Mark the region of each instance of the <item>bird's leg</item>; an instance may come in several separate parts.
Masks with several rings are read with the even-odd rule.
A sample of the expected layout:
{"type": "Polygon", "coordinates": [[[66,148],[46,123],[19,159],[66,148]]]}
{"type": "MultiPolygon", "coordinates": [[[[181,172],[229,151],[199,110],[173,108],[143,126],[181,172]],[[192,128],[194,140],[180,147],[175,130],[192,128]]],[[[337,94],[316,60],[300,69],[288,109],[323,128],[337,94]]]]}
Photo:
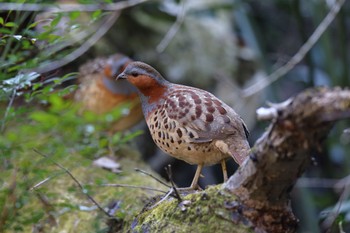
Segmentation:
{"type": "Polygon", "coordinates": [[[200,164],[197,167],[196,172],[190,187],[188,187],[194,190],[198,187],[199,187],[198,184],[199,177],[201,173],[203,166],[204,165],[200,164]]]}
{"type": "Polygon", "coordinates": [[[223,174],[223,178],[224,182],[226,182],[228,178],[227,171],[226,162],[224,158],[221,162],[221,165],[223,174]]]}
{"type": "Polygon", "coordinates": [[[191,185],[191,186],[183,188],[177,188],[177,190],[181,192],[192,191],[198,189],[198,190],[202,190],[200,186],[198,186],[198,182],[200,174],[201,174],[201,171],[203,167],[202,163],[201,165],[200,163],[197,167],[197,169],[192,182],[191,185]]]}

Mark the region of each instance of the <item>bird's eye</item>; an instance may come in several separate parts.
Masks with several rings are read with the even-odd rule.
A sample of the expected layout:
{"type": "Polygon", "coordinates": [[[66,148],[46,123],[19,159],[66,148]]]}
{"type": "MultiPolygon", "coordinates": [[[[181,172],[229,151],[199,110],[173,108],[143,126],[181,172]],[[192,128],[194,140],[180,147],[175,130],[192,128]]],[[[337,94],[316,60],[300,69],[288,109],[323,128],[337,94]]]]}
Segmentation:
{"type": "Polygon", "coordinates": [[[133,77],[137,77],[138,75],[139,74],[135,71],[131,72],[131,74],[133,77]]]}

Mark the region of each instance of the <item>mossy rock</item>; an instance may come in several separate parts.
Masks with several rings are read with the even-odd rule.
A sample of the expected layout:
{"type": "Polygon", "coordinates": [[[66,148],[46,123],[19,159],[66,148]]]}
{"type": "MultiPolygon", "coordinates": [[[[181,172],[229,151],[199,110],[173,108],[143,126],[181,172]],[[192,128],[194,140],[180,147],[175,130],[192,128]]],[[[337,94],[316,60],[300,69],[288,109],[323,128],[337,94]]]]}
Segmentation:
{"type": "Polygon", "coordinates": [[[231,207],[232,203],[238,203],[232,194],[226,194],[224,190],[223,191],[220,184],[215,186],[211,186],[203,191],[197,192],[192,194],[184,195],[182,201],[170,196],[167,200],[156,206],[150,209],[145,209],[134,221],[131,232],[162,232],[167,233],[178,232],[176,233],[195,232],[207,233],[216,232],[253,232],[250,223],[244,219],[236,219],[236,217],[240,218],[240,214],[236,211],[233,211],[231,207]]]}

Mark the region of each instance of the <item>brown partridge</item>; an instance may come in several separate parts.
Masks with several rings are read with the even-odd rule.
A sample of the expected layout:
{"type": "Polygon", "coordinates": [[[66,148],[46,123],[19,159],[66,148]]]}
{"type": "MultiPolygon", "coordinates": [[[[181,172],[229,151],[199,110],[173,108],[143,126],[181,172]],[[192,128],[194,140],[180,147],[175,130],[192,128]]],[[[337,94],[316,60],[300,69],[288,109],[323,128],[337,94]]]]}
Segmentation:
{"type": "Polygon", "coordinates": [[[187,189],[195,189],[203,166],[215,164],[221,162],[225,182],[227,179],[226,165],[225,160],[231,156],[239,165],[244,161],[248,154],[250,149],[247,139],[249,133],[243,121],[235,111],[212,94],[206,91],[197,88],[175,84],[165,80],[153,67],[141,62],[131,62],[125,69],[116,79],[125,79],[136,87],[141,100],[143,113],[153,139],[156,144],[165,152],[178,159],[183,160],[190,164],[197,164],[198,166],[193,180],[191,186],[187,189]]]}
{"type": "Polygon", "coordinates": [[[129,58],[121,54],[117,54],[104,58],[98,58],[88,62],[80,67],[78,79],[79,87],[74,96],[74,99],[81,104],[81,111],[90,111],[98,115],[105,114],[122,105],[128,103],[130,104],[130,112],[125,115],[113,123],[109,131],[113,132],[127,129],[138,123],[142,118],[142,113],[140,101],[138,97],[136,88],[130,84],[125,80],[121,82],[115,82],[114,77],[122,72],[129,62],[133,61],[129,58]]]}

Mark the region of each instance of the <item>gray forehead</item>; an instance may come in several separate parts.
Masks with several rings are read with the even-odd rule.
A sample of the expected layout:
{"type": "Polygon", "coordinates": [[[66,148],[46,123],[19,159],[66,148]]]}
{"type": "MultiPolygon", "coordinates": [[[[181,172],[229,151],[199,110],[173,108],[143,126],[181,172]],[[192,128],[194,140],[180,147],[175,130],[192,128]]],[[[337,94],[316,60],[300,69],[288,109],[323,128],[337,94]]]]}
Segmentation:
{"type": "Polygon", "coordinates": [[[132,63],[126,68],[125,73],[129,74],[136,73],[142,75],[146,75],[155,78],[159,77],[160,75],[155,69],[148,65],[144,63],[140,62],[135,62],[133,63],[132,63]]]}

